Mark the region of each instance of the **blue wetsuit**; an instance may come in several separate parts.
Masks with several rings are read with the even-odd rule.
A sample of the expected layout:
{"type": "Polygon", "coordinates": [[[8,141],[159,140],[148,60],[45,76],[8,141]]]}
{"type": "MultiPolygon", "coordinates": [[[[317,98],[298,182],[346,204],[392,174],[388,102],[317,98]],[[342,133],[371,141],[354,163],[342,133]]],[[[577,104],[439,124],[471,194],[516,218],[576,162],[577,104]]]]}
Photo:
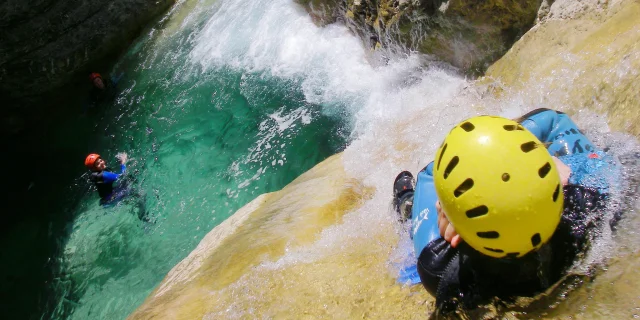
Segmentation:
{"type": "Polygon", "coordinates": [[[469,309],[494,297],[530,296],[544,290],[557,281],[571,264],[577,253],[584,249],[589,230],[602,219],[593,219],[594,212],[599,216],[611,188],[619,178],[619,170],[614,160],[604,152],[597,149],[566,114],[547,109],[537,109],[523,116],[519,122],[542,142],[547,144],[549,153],[556,156],[572,169],[568,185],[564,187],[565,205],[561,221],[550,241],[539,250],[517,259],[496,259],[481,254],[464,243],[454,248],[440,236],[435,205],[437,199],[433,179],[433,162],[419,172],[413,198],[411,235],[413,239],[415,252],[418,257],[417,266],[404,269],[399,278],[400,282],[422,283],[428,291],[436,297],[438,307],[444,311],[453,309],[461,302],[469,309]]]}
{"type": "Polygon", "coordinates": [[[105,170],[98,172],[92,172],[90,176],[90,181],[96,186],[101,199],[100,204],[105,206],[117,203],[119,201],[128,195],[130,190],[125,182],[121,177],[126,173],[126,168],[125,164],[120,164],[121,172],[118,174],[105,170]],[[116,186],[114,188],[114,182],[118,182],[116,186]]]}

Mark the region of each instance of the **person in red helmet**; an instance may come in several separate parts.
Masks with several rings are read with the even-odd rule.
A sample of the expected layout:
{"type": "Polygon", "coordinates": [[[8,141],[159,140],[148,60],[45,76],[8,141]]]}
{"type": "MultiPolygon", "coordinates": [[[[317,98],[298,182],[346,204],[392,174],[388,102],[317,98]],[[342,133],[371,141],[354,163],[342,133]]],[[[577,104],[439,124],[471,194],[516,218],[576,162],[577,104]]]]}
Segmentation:
{"type": "Polygon", "coordinates": [[[117,153],[116,157],[120,162],[121,173],[113,173],[107,166],[106,163],[99,154],[91,153],[85,159],[85,166],[91,171],[89,179],[97,188],[100,198],[100,205],[106,207],[110,207],[115,205],[126,198],[133,198],[137,206],[137,214],[139,219],[145,222],[154,223],[153,219],[147,215],[146,202],[146,196],[133,186],[129,177],[125,177],[126,171],[126,164],[128,157],[126,153],[117,153]]]}
{"type": "Polygon", "coordinates": [[[106,205],[113,204],[128,195],[128,189],[125,183],[119,184],[114,189],[114,183],[120,182],[121,178],[126,172],[126,163],[128,158],[126,153],[119,153],[115,156],[120,162],[121,173],[117,174],[109,170],[104,159],[103,160],[99,154],[92,153],[87,156],[85,160],[85,166],[92,171],[88,179],[96,186],[101,199],[99,204],[106,205]]]}
{"type": "Polygon", "coordinates": [[[94,86],[95,87],[101,90],[103,90],[105,87],[102,77],[100,73],[94,73],[96,72],[89,74],[89,79],[90,81],[94,86]]]}
{"type": "Polygon", "coordinates": [[[116,87],[123,74],[121,74],[117,77],[114,78],[110,77],[103,77],[100,73],[94,72],[89,74],[89,80],[92,85],[92,90],[90,96],[90,101],[87,103],[88,107],[93,107],[100,103],[110,101],[114,99],[117,92],[116,87]]]}

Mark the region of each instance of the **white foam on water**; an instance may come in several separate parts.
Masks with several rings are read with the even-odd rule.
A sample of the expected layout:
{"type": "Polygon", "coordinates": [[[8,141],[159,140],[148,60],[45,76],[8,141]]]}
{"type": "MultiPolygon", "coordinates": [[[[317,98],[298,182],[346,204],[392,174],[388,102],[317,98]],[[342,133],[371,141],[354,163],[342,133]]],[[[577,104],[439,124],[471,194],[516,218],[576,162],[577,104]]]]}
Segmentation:
{"type": "MultiPolygon", "coordinates": [[[[321,28],[315,26],[306,12],[292,1],[277,0],[273,1],[221,1],[217,10],[199,33],[189,57],[193,65],[199,65],[204,72],[221,68],[232,68],[243,72],[284,79],[302,88],[306,102],[321,105],[323,113],[340,115],[352,126],[354,138],[367,131],[372,119],[392,119],[412,108],[427,110],[432,103],[417,105],[403,102],[405,93],[402,88],[410,88],[414,83],[422,83],[423,87],[432,86],[430,94],[436,102],[440,97],[453,94],[456,87],[466,83],[462,78],[441,70],[427,71],[421,68],[423,61],[418,54],[390,60],[387,64],[375,67],[370,63],[376,55],[363,47],[361,41],[344,26],[336,24],[321,28]]],[[[286,120],[277,120],[282,115],[269,115],[276,122],[266,120],[261,124],[259,141],[250,151],[249,156],[241,160],[244,164],[261,162],[260,167],[281,166],[286,162],[286,157],[264,159],[263,148],[282,146],[271,142],[277,139],[287,140],[282,131],[290,125],[286,120]]],[[[289,120],[304,126],[313,120],[311,111],[300,115],[294,113],[289,120]]],[[[236,165],[230,167],[230,171],[237,170],[245,170],[246,166],[236,165]]],[[[250,186],[250,181],[244,181],[239,184],[240,189],[250,186]]],[[[259,173],[248,180],[260,179],[259,173]]]]}
{"type": "Polygon", "coordinates": [[[229,170],[232,176],[240,176],[244,170],[258,168],[253,176],[240,182],[236,190],[228,191],[229,197],[236,197],[241,190],[250,186],[251,182],[260,179],[260,176],[270,167],[274,167],[283,166],[287,159],[287,155],[284,147],[289,144],[291,139],[295,137],[301,126],[311,123],[313,116],[309,110],[303,107],[286,112],[282,107],[259,124],[259,130],[256,143],[248,151],[247,155],[236,161],[230,166],[229,170]],[[277,148],[275,154],[268,152],[273,148],[277,148]]]}
{"type": "Polygon", "coordinates": [[[381,91],[395,81],[406,81],[406,72],[412,72],[421,62],[414,56],[392,61],[387,65],[380,68],[373,68],[369,62],[371,56],[358,39],[344,26],[337,24],[319,28],[313,24],[309,15],[293,2],[285,0],[263,1],[223,1],[217,13],[209,21],[198,37],[197,43],[190,54],[191,61],[201,65],[204,70],[221,67],[231,67],[251,72],[263,72],[274,77],[299,80],[307,101],[311,103],[326,105],[337,104],[347,107],[340,111],[354,112],[363,107],[372,93],[381,91]]]}

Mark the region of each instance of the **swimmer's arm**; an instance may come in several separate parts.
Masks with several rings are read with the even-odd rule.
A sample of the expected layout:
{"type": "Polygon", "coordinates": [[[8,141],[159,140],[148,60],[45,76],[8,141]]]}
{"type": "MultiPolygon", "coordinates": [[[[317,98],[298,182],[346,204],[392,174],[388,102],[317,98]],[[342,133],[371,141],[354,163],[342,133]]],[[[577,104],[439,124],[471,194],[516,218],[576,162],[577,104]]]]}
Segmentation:
{"type": "Polygon", "coordinates": [[[105,171],[101,173],[103,181],[107,183],[115,182],[120,176],[125,174],[126,172],[126,165],[122,162],[120,166],[121,171],[120,174],[112,173],[114,172],[105,171]]]}
{"type": "Polygon", "coordinates": [[[526,128],[524,129],[526,129],[535,135],[539,140],[544,142],[542,134],[542,128],[539,127],[534,121],[530,119],[527,119],[520,123],[526,128]]]}
{"type": "Polygon", "coordinates": [[[559,115],[556,111],[548,109],[543,109],[538,112],[530,114],[531,115],[520,122],[522,126],[532,133],[542,142],[549,142],[550,134],[554,127],[554,125],[558,120],[559,115]]]}
{"type": "Polygon", "coordinates": [[[126,163],[128,159],[128,155],[124,152],[121,152],[116,155],[116,158],[120,160],[120,164],[121,172],[120,174],[125,174],[126,172],[126,163]]]}
{"type": "Polygon", "coordinates": [[[108,183],[114,182],[119,178],[120,174],[118,174],[111,172],[105,171],[101,173],[103,182],[108,183]]]}

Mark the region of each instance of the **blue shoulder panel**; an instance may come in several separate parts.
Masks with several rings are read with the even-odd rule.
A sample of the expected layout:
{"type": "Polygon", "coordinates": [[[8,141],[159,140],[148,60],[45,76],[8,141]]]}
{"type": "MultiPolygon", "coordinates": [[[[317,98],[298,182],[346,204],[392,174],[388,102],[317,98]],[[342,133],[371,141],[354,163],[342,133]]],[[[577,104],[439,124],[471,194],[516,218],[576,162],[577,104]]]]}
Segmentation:
{"type": "Polygon", "coordinates": [[[412,234],[416,256],[419,255],[423,248],[427,246],[429,242],[440,237],[437,221],[437,213],[435,205],[437,198],[433,178],[433,161],[426,168],[418,173],[412,209],[412,234]]]}
{"type": "Polygon", "coordinates": [[[524,127],[534,134],[541,142],[550,144],[548,148],[549,153],[553,156],[559,157],[572,154],[586,154],[597,151],[592,142],[580,131],[575,123],[566,114],[557,112],[553,110],[548,110],[535,114],[529,117],[521,123],[524,127]]]}
{"type": "Polygon", "coordinates": [[[592,142],[580,131],[575,123],[566,114],[557,112],[553,110],[546,110],[532,115],[522,122],[523,126],[535,135],[542,143],[549,143],[548,152],[553,156],[557,157],[571,168],[572,172],[568,183],[597,189],[602,193],[608,193],[610,185],[618,183],[621,178],[619,168],[613,158],[594,146],[592,142]]]}

